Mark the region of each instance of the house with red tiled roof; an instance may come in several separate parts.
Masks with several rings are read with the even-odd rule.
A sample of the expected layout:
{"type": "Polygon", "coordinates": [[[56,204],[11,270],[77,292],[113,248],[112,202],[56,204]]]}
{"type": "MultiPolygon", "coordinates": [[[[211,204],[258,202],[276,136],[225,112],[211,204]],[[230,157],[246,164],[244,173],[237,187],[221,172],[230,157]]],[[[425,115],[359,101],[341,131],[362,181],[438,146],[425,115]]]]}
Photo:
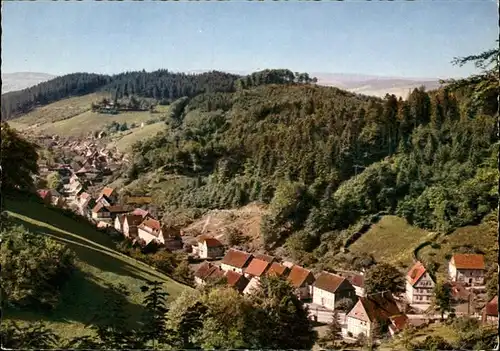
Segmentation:
{"type": "Polygon", "coordinates": [[[311,297],[312,291],[312,286],[315,280],[315,278],[311,271],[296,265],[292,265],[290,272],[287,277],[287,279],[292,286],[296,289],[297,294],[300,299],[306,299],[311,297]]]}
{"type": "Polygon", "coordinates": [[[482,322],[486,324],[497,324],[498,322],[498,316],[499,312],[498,307],[498,295],[495,296],[495,297],[488,302],[485,306],[483,310],[482,318],[482,322]]]}
{"type": "Polygon", "coordinates": [[[220,241],[213,237],[201,235],[202,236],[198,237],[196,251],[197,255],[201,258],[207,259],[208,258],[213,258],[222,257],[224,254],[224,245],[220,241]]]}
{"type": "Polygon", "coordinates": [[[147,211],[140,208],[136,208],[132,213],[134,215],[138,215],[142,217],[144,219],[149,218],[154,219],[154,216],[153,216],[147,211]]]}
{"type": "Polygon", "coordinates": [[[115,189],[109,187],[105,187],[100,193],[98,197],[98,203],[101,199],[101,198],[105,197],[106,200],[112,204],[116,203],[118,199],[117,196],[115,189]]]}
{"type": "Polygon", "coordinates": [[[454,254],[449,263],[449,275],[452,282],[460,282],[470,286],[479,285],[483,285],[484,283],[485,268],[484,255],[478,254],[454,254]]]}
{"type": "Polygon", "coordinates": [[[208,281],[212,280],[216,280],[220,278],[224,277],[224,272],[217,266],[209,262],[204,262],[196,271],[194,274],[195,282],[198,285],[205,285],[208,281]]]}
{"type": "Polygon", "coordinates": [[[250,262],[248,266],[245,270],[244,274],[246,278],[250,279],[253,277],[260,279],[260,277],[266,273],[270,266],[270,263],[261,259],[256,258],[254,257],[250,262]]]}
{"type": "Polygon", "coordinates": [[[346,298],[355,301],[356,299],[356,293],[355,289],[347,279],[339,275],[327,272],[322,272],[316,279],[313,285],[313,303],[320,305],[328,309],[333,310],[335,309],[335,304],[340,300],[346,298]]]}
{"type": "Polygon", "coordinates": [[[226,252],[224,257],[221,262],[221,269],[225,271],[229,271],[230,270],[236,272],[240,274],[244,274],[244,270],[246,269],[253,257],[253,255],[249,253],[239,250],[235,249],[231,249],[226,252]]]}
{"type": "Polygon", "coordinates": [[[49,189],[41,189],[37,191],[37,192],[39,196],[47,206],[51,204],[52,196],[49,189]]]}
{"type": "Polygon", "coordinates": [[[342,336],[356,338],[361,334],[368,337],[374,332],[374,328],[382,328],[376,334],[388,334],[393,335],[402,330],[408,323],[408,317],[400,311],[392,295],[386,294],[373,295],[369,297],[359,297],[358,301],[352,309],[346,314],[344,326],[342,328],[342,336]]]}
{"type": "Polygon", "coordinates": [[[165,231],[160,221],[150,218],[146,218],[138,227],[138,236],[144,243],[146,245],[155,240],[157,243],[165,245],[169,250],[175,250],[182,249],[182,239],[177,235],[168,235],[165,231]]]}
{"type": "Polygon", "coordinates": [[[408,272],[406,276],[406,299],[409,304],[429,304],[431,300],[435,283],[431,276],[424,266],[421,262],[416,262],[411,268],[408,272]]]}
{"type": "Polygon", "coordinates": [[[138,227],[142,222],[143,220],[141,216],[130,214],[124,214],[122,215],[118,215],[115,219],[114,227],[118,231],[124,234],[125,237],[130,238],[134,238],[138,236],[138,227]]]}
{"type": "Polygon", "coordinates": [[[270,264],[274,262],[275,260],[276,259],[272,256],[260,253],[255,253],[253,254],[254,258],[262,260],[268,262],[270,264]]]}
{"type": "Polygon", "coordinates": [[[227,284],[235,289],[242,294],[249,282],[249,280],[243,275],[233,271],[229,270],[225,274],[227,280],[227,284]]]}
{"type": "Polygon", "coordinates": [[[286,266],[283,264],[276,262],[272,262],[267,272],[267,275],[273,275],[278,277],[282,277],[286,278],[290,272],[290,268],[286,266]]]}
{"type": "Polygon", "coordinates": [[[358,296],[364,297],[366,295],[364,287],[364,275],[361,273],[354,272],[350,271],[337,271],[336,274],[346,278],[351,284],[355,289],[357,297],[358,296]]]}

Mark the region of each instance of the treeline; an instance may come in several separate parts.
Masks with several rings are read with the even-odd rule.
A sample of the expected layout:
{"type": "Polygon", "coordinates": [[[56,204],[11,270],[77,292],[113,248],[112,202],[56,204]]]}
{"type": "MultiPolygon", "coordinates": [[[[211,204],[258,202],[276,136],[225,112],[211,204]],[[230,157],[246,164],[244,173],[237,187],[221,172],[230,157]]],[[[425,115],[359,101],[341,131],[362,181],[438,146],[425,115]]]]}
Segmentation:
{"type": "Polygon", "coordinates": [[[2,120],[8,120],[27,112],[38,106],[43,106],[62,99],[102,91],[109,93],[113,101],[134,96],[154,99],[161,104],[168,104],[181,97],[193,97],[202,93],[234,92],[237,86],[241,88],[248,88],[266,84],[305,83],[317,82],[316,78],[312,78],[306,73],[294,73],[288,70],[281,69],[256,72],[246,77],[218,71],[214,71],[197,74],[175,73],[163,69],[152,72],[140,71],[127,72],[111,76],[98,74],[80,73],[68,74],[20,91],[10,92],[2,95],[1,104],[2,120]]]}
{"type": "Polygon", "coordinates": [[[271,205],[271,215],[264,218],[262,230],[264,244],[271,246],[283,244],[290,233],[297,232],[307,251],[318,249],[318,255],[329,250],[329,246],[342,236],[342,231],[362,218],[382,211],[403,216],[420,227],[446,232],[461,226],[477,223],[496,206],[495,169],[497,151],[495,117],[496,99],[490,94],[482,94],[487,78],[460,86],[455,85],[427,93],[423,88],[413,90],[405,101],[389,94],[383,99],[360,96],[337,89],[306,85],[267,85],[224,94],[204,94],[191,99],[185,99],[167,124],[166,130],[152,138],[134,145],[134,161],[128,174],[131,180],[138,178],[131,186],[141,185],[141,175],[150,172],[181,175],[155,192],[155,200],[165,210],[201,208],[205,209],[238,207],[253,201],[262,201],[271,205]]]}
{"type": "Polygon", "coordinates": [[[86,73],[76,73],[62,76],[23,90],[3,94],[1,98],[2,120],[8,120],[27,112],[38,106],[42,106],[68,97],[84,95],[98,91],[108,92],[115,100],[123,97],[136,96],[152,98],[164,103],[172,101],[183,96],[194,96],[201,93],[222,91],[220,92],[233,91],[235,82],[240,76],[216,71],[198,74],[172,73],[165,69],[152,72],[139,71],[135,72],[128,72],[112,76],[86,73]]]}

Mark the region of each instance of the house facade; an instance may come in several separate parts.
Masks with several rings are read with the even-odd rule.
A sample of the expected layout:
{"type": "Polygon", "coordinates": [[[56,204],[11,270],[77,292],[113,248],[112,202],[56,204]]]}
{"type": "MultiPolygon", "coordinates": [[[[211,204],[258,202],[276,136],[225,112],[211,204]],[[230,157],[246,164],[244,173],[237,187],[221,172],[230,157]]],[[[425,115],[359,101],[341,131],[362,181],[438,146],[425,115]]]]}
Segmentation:
{"type": "Polygon", "coordinates": [[[287,279],[294,288],[299,299],[307,299],[311,298],[312,292],[312,286],[315,280],[315,278],[311,271],[296,265],[293,265],[290,270],[289,275],[288,273],[287,279]]]}
{"type": "Polygon", "coordinates": [[[253,293],[260,288],[260,280],[256,277],[251,277],[248,283],[244,289],[243,292],[244,295],[254,294],[253,293]]]}
{"type": "Polygon", "coordinates": [[[243,293],[246,287],[249,283],[249,280],[243,275],[233,271],[229,270],[229,271],[225,272],[225,275],[227,280],[227,284],[236,290],[240,293],[243,293]]]}
{"type": "Polygon", "coordinates": [[[200,258],[213,258],[222,257],[224,254],[224,245],[218,240],[209,236],[198,241],[198,254],[200,258]]]}
{"type": "Polygon", "coordinates": [[[432,299],[435,283],[429,273],[421,262],[417,262],[409,271],[406,276],[406,284],[405,291],[407,302],[410,304],[430,304],[432,299]]]}
{"type": "Polygon", "coordinates": [[[118,215],[115,219],[114,226],[116,230],[124,234],[125,237],[129,238],[133,238],[137,237],[138,233],[138,227],[142,222],[142,217],[134,215],[129,215],[123,214],[125,215],[118,215]]]}
{"type": "Polygon", "coordinates": [[[152,241],[156,241],[159,243],[164,244],[165,242],[162,229],[161,224],[158,220],[150,219],[145,219],[138,227],[138,237],[144,241],[146,245],[152,241]]]}
{"type": "Polygon", "coordinates": [[[449,263],[449,275],[452,282],[460,282],[470,286],[484,285],[485,265],[484,256],[480,254],[454,254],[449,263]]]}
{"type": "Polygon", "coordinates": [[[224,271],[232,271],[236,272],[240,274],[244,274],[244,271],[249,264],[252,258],[253,258],[252,254],[240,250],[234,249],[229,249],[226,253],[221,263],[221,269],[224,271]]]}
{"type": "Polygon", "coordinates": [[[101,198],[105,197],[106,199],[109,203],[109,205],[111,205],[117,202],[118,199],[116,190],[114,189],[109,187],[105,187],[101,192],[99,196],[97,201],[100,201],[101,198]]]}
{"type": "Polygon", "coordinates": [[[485,324],[497,324],[498,322],[498,313],[499,315],[498,306],[498,295],[495,296],[495,297],[488,302],[485,306],[483,310],[482,318],[482,322],[485,324]]]}
{"type": "Polygon", "coordinates": [[[338,275],[326,272],[322,272],[316,279],[313,285],[313,303],[318,304],[328,309],[333,310],[335,309],[336,302],[345,298],[355,301],[356,299],[356,293],[355,289],[347,279],[338,275]]]}
{"type": "Polygon", "coordinates": [[[97,203],[92,210],[92,218],[96,220],[111,220],[111,214],[107,207],[101,203],[97,203]]]}
{"type": "Polygon", "coordinates": [[[342,328],[342,335],[345,337],[357,338],[361,334],[367,337],[371,337],[377,324],[379,327],[384,325],[387,327],[381,332],[393,335],[402,330],[408,323],[408,318],[399,309],[392,296],[388,295],[376,295],[369,297],[360,297],[354,307],[346,314],[344,326],[342,328]]]}

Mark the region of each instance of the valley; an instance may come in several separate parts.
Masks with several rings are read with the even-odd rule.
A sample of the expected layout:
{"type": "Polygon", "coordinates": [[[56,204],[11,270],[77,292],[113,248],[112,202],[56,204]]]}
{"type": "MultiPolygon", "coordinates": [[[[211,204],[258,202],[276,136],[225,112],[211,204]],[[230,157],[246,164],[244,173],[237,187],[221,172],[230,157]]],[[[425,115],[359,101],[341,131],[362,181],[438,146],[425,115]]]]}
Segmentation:
{"type": "MultiPolygon", "coordinates": [[[[125,285],[129,291],[123,308],[131,313],[126,324],[138,329],[143,284],[152,280],[160,281],[174,312],[189,305],[180,305],[189,294],[209,294],[199,300],[209,304],[210,289],[231,287],[258,306],[252,289],[266,281],[272,262],[295,290],[294,299],[311,308],[304,318],[314,320],[321,314],[343,311],[339,323],[343,342],[359,345],[365,342],[358,334],[372,333],[370,328],[361,332],[350,324],[350,312],[376,302],[404,319],[403,325],[422,328],[441,320],[431,297],[438,288],[449,285],[453,307],[442,307],[443,319],[458,316],[478,320],[496,291],[491,282],[499,246],[494,237],[495,185],[494,116],[489,113],[493,100],[486,98],[482,113],[473,119],[463,119],[461,111],[473,108],[467,93],[460,91],[414,89],[405,100],[389,94],[382,98],[359,95],[338,88],[318,86],[310,76],[283,70],[267,70],[239,78],[219,73],[190,77],[184,89],[193,96],[153,99],[147,93],[129,96],[100,91],[59,99],[7,120],[13,132],[39,144],[33,184],[42,200],[5,199],[8,217],[28,230],[67,245],[76,254],[75,271],[61,290],[60,304],[49,313],[7,309],[6,319],[28,325],[30,320],[41,318],[63,338],[95,335],[74,315],[98,309],[109,283],[125,285]],[[479,282],[450,276],[449,264],[464,255],[481,261],[479,282]],[[422,268],[432,287],[418,287],[411,273],[422,268]],[[200,92],[197,79],[215,82],[213,87],[200,92]],[[338,281],[355,295],[337,296],[338,281]],[[134,223],[136,234],[127,234],[124,222],[134,223]],[[237,255],[248,258],[241,267],[231,261],[237,255]],[[222,251],[209,257],[209,243],[222,251]],[[472,297],[474,305],[464,304],[462,293],[472,297]],[[244,289],[231,280],[247,282],[244,289]],[[232,263],[236,273],[227,273],[232,263]],[[378,302],[374,296],[384,291],[378,302]]],[[[402,335],[406,329],[389,318],[388,335],[402,335]]],[[[137,73],[155,83],[159,73],[137,73]]],[[[106,84],[121,88],[127,83],[106,80],[106,84]]],[[[2,178],[16,185],[16,178],[2,178]]]]}

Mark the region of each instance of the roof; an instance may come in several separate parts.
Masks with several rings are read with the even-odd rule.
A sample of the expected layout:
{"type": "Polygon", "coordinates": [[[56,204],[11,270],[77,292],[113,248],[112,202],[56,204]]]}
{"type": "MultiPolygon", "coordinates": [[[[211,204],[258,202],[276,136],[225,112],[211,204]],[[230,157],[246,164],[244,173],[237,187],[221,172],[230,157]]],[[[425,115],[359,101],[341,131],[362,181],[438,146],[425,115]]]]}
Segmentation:
{"type": "Polygon", "coordinates": [[[284,265],[277,262],[273,262],[267,272],[269,275],[282,276],[286,276],[290,270],[289,268],[284,265]]]}
{"type": "Polygon", "coordinates": [[[45,199],[49,194],[49,196],[51,195],[50,190],[42,189],[44,190],[38,190],[37,192],[42,199],[45,199]]]}
{"type": "Polygon", "coordinates": [[[80,198],[86,200],[91,198],[91,195],[85,192],[84,192],[80,194],[80,198]]]}
{"type": "Polygon", "coordinates": [[[252,255],[254,256],[254,257],[261,260],[265,261],[269,263],[272,263],[274,261],[274,257],[269,255],[258,253],[252,255]]]}
{"type": "Polygon", "coordinates": [[[223,245],[220,241],[214,238],[207,238],[203,241],[206,243],[207,247],[222,247],[223,245]]]}
{"type": "Polygon", "coordinates": [[[111,197],[109,196],[113,195],[114,191],[115,191],[114,189],[109,187],[106,187],[101,191],[100,196],[105,195],[107,197],[111,197]]]}
{"type": "Polygon", "coordinates": [[[142,217],[138,215],[129,214],[127,215],[123,215],[123,220],[125,220],[126,219],[129,226],[137,226],[141,224],[143,219],[142,218],[142,217]]]}
{"type": "Polygon", "coordinates": [[[270,264],[267,262],[263,260],[257,258],[253,258],[248,266],[245,271],[246,274],[249,274],[254,276],[259,277],[265,273],[270,264]]]}
{"type": "Polygon", "coordinates": [[[131,213],[134,215],[139,215],[143,217],[141,218],[144,218],[148,216],[149,215],[150,215],[148,211],[138,208],[137,208],[131,213]]]}
{"type": "Polygon", "coordinates": [[[208,276],[214,266],[214,265],[208,262],[205,262],[198,268],[194,274],[194,276],[199,278],[204,279],[208,276]]]}
{"type": "Polygon", "coordinates": [[[300,287],[304,285],[304,283],[308,282],[312,284],[314,280],[314,277],[310,271],[299,266],[295,265],[291,268],[291,270],[287,278],[290,283],[295,287],[300,287]]]}
{"type": "Polygon", "coordinates": [[[240,268],[244,268],[251,258],[253,257],[252,254],[242,251],[234,249],[229,249],[221,262],[223,264],[225,264],[233,267],[240,268]]]}
{"type": "Polygon", "coordinates": [[[416,284],[419,280],[425,273],[426,269],[422,263],[418,261],[409,271],[407,274],[406,278],[407,280],[412,286],[416,284]]]}
{"type": "Polygon", "coordinates": [[[499,312],[498,311],[498,295],[497,295],[485,305],[485,311],[486,315],[491,316],[498,316],[499,312]]]}
{"type": "Polygon", "coordinates": [[[161,229],[161,225],[160,221],[153,219],[147,218],[149,219],[144,220],[142,224],[146,226],[156,230],[160,230],[161,229]]]}
{"type": "Polygon", "coordinates": [[[324,272],[319,275],[314,284],[314,287],[328,292],[335,293],[339,288],[343,284],[348,284],[352,289],[352,286],[345,278],[338,275],[326,272],[324,272]]]}
{"type": "Polygon", "coordinates": [[[121,213],[128,212],[122,206],[116,205],[112,205],[114,206],[106,206],[107,210],[112,213],[121,213]]]}
{"type": "Polygon", "coordinates": [[[352,285],[357,287],[364,288],[364,276],[361,274],[353,274],[351,275],[347,275],[346,278],[352,285]]]}
{"type": "Polygon", "coordinates": [[[453,263],[457,269],[485,269],[484,256],[480,254],[455,254],[452,258],[453,263]]]}
{"type": "Polygon", "coordinates": [[[209,271],[207,277],[206,275],[206,279],[219,279],[224,277],[224,271],[222,271],[219,267],[214,265],[209,271]]]}
{"type": "Polygon", "coordinates": [[[407,317],[399,309],[395,301],[391,295],[387,294],[385,296],[379,295],[374,295],[370,297],[359,297],[358,301],[354,307],[348,314],[348,317],[355,318],[367,322],[381,321],[386,321],[390,320],[397,328],[406,326],[407,317]]]}
{"type": "Polygon", "coordinates": [[[242,292],[245,288],[249,282],[249,280],[243,275],[233,271],[227,271],[225,275],[226,275],[227,282],[229,286],[236,288],[238,291],[242,292]]]}
{"type": "Polygon", "coordinates": [[[102,210],[109,211],[108,208],[105,207],[104,204],[100,203],[97,203],[92,210],[93,213],[97,213],[101,211],[102,210]]]}

